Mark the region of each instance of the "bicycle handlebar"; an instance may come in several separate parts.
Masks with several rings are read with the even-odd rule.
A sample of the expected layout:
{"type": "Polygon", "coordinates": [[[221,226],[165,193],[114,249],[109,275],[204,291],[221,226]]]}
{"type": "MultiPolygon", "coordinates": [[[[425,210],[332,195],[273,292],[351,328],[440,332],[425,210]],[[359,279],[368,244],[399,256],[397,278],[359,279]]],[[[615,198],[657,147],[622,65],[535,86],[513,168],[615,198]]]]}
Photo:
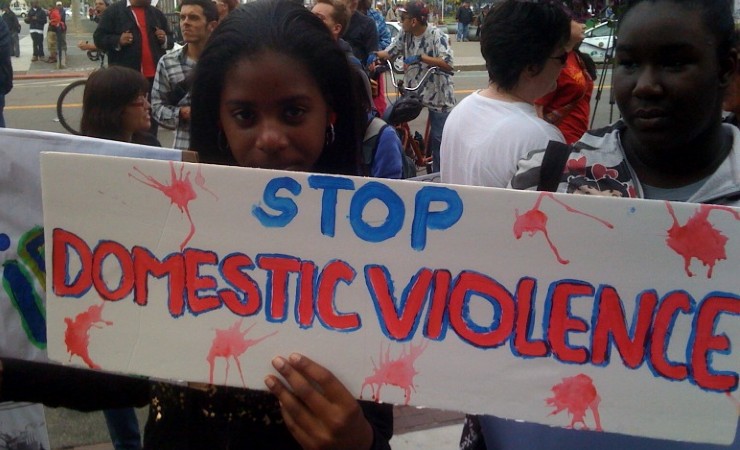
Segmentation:
{"type": "MultiPolygon", "coordinates": [[[[454,76],[454,72],[444,70],[437,66],[431,66],[427,69],[417,85],[414,87],[408,87],[404,85],[402,80],[397,80],[391,65],[391,60],[387,60],[375,70],[380,73],[385,71],[389,71],[391,76],[391,81],[394,87],[405,92],[414,92],[420,89],[427,81],[432,74],[437,73],[447,76],[454,76]]],[[[420,62],[419,62],[410,65],[407,67],[416,66],[422,67],[420,62]]]]}

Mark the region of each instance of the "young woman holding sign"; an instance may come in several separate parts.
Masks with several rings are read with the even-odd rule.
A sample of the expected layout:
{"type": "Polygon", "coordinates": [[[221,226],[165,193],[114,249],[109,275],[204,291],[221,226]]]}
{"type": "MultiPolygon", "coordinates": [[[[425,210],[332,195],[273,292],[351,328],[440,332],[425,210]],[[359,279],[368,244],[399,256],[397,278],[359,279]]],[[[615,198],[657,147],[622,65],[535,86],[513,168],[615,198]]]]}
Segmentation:
{"type": "MultiPolygon", "coordinates": [[[[229,14],[214,32],[196,67],[192,96],[191,146],[204,162],[262,168],[357,175],[359,131],[364,123],[363,114],[353,96],[351,71],[346,58],[321,20],[301,5],[287,0],[260,1],[243,6],[229,14]]],[[[303,355],[293,354],[288,357],[277,356],[271,363],[286,381],[269,374],[264,380],[271,393],[213,386],[190,387],[156,386],[157,416],[150,416],[144,445],[154,448],[204,448],[215,442],[214,448],[311,448],[386,449],[392,433],[392,410],[390,405],[357,401],[330,371],[303,355]],[[173,426],[163,427],[161,422],[171,422],[173,426]]]]}
{"type": "MultiPolygon", "coordinates": [[[[740,132],[730,125],[721,123],[721,106],[724,93],[737,64],[737,54],[732,47],[734,26],[730,0],[635,0],[621,19],[617,42],[613,89],[623,119],[608,127],[586,133],[569,151],[568,160],[586,162],[578,169],[556,167],[556,190],[560,192],[587,193],[591,195],[614,195],[618,192],[634,197],[740,206],[740,132]],[[611,172],[610,181],[623,184],[623,189],[614,189],[614,185],[594,183],[586,190],[581,188],[587,181],[582,174],[592,173],[591,166],[601,165],[611,172]]],[[[605,432],[556,428],[487,416],[468,417],[461,445],[462,449],[515,449],[546,450],[550,449],[651,450],[712,450],[738,448],[740,434],[736,430],[735,442],[729,446],[698,444],[637,437],[605,432]]],[[[527,159],[519,161],[519,170],[509,185],[518,189],[535,189],[542,174],[544,151],[530,153],[527,159]]],[[[717,414],[736,414],[728,397],[727,408],[717,414]]],[[[737,378],[729,393],[736,396],[737,378]]],[[[728,311],[726,315],[738,314],[736,302],[734,311],[728,311]]],[[[666,403],[665,414],[671,414],[670,405],[666,403]]],[[[602,415],[602,425],[608,426],[602,415]]]]}
{"type": "MultiPolygon", "coordinates": [[[[196,67],[192,97],[192,126],[191,143],[204,162],[263,168],[357,175],[359,144],[365,116],[353,97],[352,74],[346,58],[321,20],[301,5],[288,0],[258,0],[230,13],[214,32],[196,67]]],[[[270,374],[264,381],[270,392],[203,385],[189,386],[160,383],[56,366],[46,375],[48,365],[4,359],[6,380],[0,381],[0,400],[25,400],[89,410],[150,402],[150,414],[144,437],[145,449],[222,449],[229,448],[272,449],[325,448],[355,450],[388,449],[392,431],[392,406],[368,402],[358,402],[330,371],[303,355],[276,356],[272,363],[285,382],[270,374]],[[68,394],[59,386],[71,384],[72,394],[68,394]],[[85,377],[85,385],[77,386],[76,377],[85,377]]]]}

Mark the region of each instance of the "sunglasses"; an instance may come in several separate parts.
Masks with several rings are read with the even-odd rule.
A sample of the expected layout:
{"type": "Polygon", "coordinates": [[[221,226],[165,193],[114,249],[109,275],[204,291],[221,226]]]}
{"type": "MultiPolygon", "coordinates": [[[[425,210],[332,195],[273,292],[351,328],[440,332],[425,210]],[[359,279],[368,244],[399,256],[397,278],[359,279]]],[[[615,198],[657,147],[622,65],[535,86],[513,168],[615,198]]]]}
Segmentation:
{"type": "Polygon", "coordinates": [[[551,56],[550,59],[553,59],[559,61],[561,65],[565,65],[567,61],[568,56],[568,52],[566,52],[558,56],[551,56]]]}

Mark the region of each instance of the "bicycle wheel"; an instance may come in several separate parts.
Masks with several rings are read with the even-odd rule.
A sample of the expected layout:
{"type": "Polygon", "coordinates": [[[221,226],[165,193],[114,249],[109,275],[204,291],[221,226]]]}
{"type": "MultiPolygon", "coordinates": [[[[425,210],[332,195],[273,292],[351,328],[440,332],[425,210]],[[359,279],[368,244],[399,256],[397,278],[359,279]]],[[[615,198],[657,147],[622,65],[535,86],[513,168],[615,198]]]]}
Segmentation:
{"type": "Polygon", "coordinates": [[[82,79],[73,82],[63,89],[57,101],[56,107],[58,120],[63,127],[69,132],[76,135],[80,134],[79,130],[82,113],[82,99],[86,80],[82,79]]]}

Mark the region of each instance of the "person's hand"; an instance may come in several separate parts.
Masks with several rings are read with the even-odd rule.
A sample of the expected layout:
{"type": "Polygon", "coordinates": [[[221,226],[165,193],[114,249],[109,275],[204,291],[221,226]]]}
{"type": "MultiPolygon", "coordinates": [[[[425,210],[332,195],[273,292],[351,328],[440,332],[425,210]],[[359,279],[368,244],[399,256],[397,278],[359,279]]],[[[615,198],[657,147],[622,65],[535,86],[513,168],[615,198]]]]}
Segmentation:
{"type": "Polygon", "coordinates": [[[155,34],[160,44],[164,43],[166,39],[166,35],[165,31],[159,28],[160,27],[155,27],[155,34]]]}
{"type": "Polygon", "coordinates": [[[191,107],[189,106],[181,106],[179,110],[179,116],[180,120],[187,121],[189,121],[191,116],[191,107]]]}
{"type": "Polygon", "coordinates": [[[119,41],[120,46],[127,46],[132,44],[133,42],[133,33],[130,31],[126,31],[121,34],[119,41]]]}
{"type": "Polygon", "coordinates": [[[327,369],[302,355],[294,353],[287,359],[279,357],[273,358],[272,365],[285,378],[287,386],[272,374],[265,377],[265,384],[280,402],[282,415],[289,431],[304,449],[343,449],[362,450],[369,449],[373,442],[373,431],[357,401],[338,379],[327,369]]]}
{"type": "Polygon", "coordinates": [[[421,62],[421,55],[412,55],[405,58],[404,59],[404,64],[409,65],[415,64],[421,62]]]}

